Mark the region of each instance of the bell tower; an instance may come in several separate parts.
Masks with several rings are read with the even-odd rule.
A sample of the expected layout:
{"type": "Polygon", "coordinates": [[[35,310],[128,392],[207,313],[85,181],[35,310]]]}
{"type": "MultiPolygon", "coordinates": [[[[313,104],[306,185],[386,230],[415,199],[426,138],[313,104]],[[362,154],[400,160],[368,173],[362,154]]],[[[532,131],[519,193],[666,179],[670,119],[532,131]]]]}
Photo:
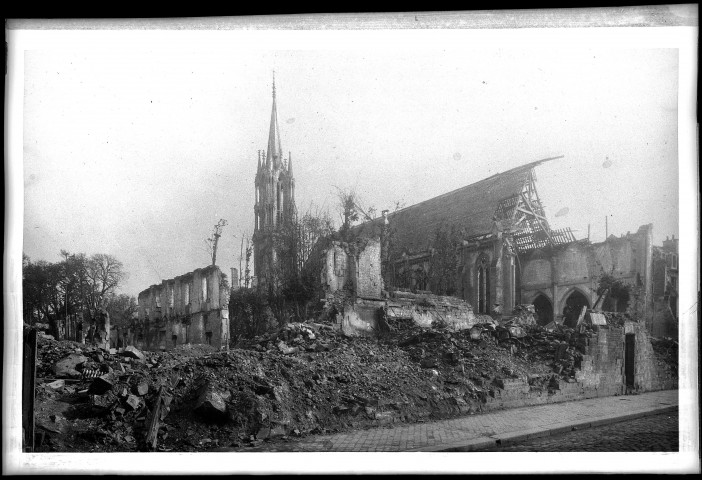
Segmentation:
{"type": "Polygon", "coordinates": [[[257,171],[255,178],[255,227],[252,239],[254,252],[254,275],[259,286],[266,285],[275,289],[280,282],[286,264],[294,265],[294,259],[289,258],[281,259],[281,254],[290,255],[290,253],[284,253],[286,233],[292,225],[296,212],[294,196],[295,186],[290,152],[287,159],[283,158],[280,134],[277,117],[277,108],[275,78],[273,73],[272,104],[267,150],[258,150],[257,171]]]}

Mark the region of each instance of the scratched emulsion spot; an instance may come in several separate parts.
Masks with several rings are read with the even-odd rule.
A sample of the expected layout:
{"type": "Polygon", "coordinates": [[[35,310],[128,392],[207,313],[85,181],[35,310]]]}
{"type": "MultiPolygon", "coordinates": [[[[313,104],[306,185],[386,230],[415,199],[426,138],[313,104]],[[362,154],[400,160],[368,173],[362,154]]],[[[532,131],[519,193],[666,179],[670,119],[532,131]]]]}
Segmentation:
{"type": "Polygon", "coordinates": [[[27,188],[34,185],[36,183],[37,179],[37,175],[35,174],[30,174],[28,178],[26,179],[24,183],[24,187],[27,188]]]}
{"type": "Polygon", "coordinates": [[[555,215],[557,217],[563,216],[568,214],[569,212],[569,208],[567,207],[563,207],[565,208],[561,208],[555,215]]]}
{"type": "Polygon", "coordinates": [[[606,160],[602,163],[603,168],[608,168],[614,163],[606,157],[606,160]]]}
{"type": "Polygon", "coordinates": [[[286,119],[286,123],[291,124],[295,122],[295,118],[293,117],[286,119]]]}
{"type": "Polygon", "coordinates": [[[457,153],[454,153],[453,158],[455,161],[459,161],[461,158],[461,154],[459,152],[455,152],[457,153]]]}

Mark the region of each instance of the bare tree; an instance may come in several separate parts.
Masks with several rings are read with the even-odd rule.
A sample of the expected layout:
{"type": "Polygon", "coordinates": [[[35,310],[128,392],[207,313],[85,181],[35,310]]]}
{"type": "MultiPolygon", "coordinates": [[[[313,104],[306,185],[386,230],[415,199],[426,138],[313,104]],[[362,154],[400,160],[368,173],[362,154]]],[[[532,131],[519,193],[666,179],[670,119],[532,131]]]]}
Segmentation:
{"type": "Polygon", "coordinates": [[[95,254],[85,261],[83,269],[79,273],[82,285],[83,299],[85,306],[91,317],[102,307],[107,295],[114,293],[125,278],[126,274],[123,270],[123,264],[113,256],[106,254],[95,254]]]}
{"type": "Polygon", "coordinates": [[[337,207],[342,223],[339,229],[339,234],[346,240],[351,227],[360,220],[367,221],[372,221],[376,217],[377,211],[373,206],[363,207],[361,199],[355,190],[355,188],[345,189],[335,186],[337,193],[337,207]]]}
{"type": "Polygon", "coordinates": [[[212,236],[205,241],[212,261],[212,265],[216,265],[216,260],[218,241],[221,236],[223,227],[227,225],[227,221],[224,219],[220,219],[218,223],[214,227],[212,236]]]}

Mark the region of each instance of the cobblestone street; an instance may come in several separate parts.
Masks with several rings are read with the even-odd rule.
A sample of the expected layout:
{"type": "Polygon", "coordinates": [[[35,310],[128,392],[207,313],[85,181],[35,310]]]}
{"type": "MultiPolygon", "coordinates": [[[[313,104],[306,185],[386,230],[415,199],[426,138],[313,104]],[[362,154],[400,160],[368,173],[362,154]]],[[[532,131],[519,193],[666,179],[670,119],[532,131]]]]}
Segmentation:
{"type": "Polygon", "coordinates": [[[674,452],[679,450],[679,444],[678,411],[669,413],[659,414],[587,429],[532,440],[499,448],[491,448],[481,451],[490,452],[674,452]]]}

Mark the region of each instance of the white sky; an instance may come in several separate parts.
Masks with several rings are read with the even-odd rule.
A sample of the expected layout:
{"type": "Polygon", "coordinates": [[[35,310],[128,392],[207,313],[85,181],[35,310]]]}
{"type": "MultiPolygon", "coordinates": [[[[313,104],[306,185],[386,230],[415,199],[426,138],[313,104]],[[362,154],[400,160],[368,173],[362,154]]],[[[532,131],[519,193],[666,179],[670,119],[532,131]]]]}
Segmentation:
{"type": "Polygon", "coordinates": [[[564,158],[537,168],[538,187],[553,227],[573,227],[578,238],[586,237],[589,222],[593,241],[604,239],[604,216],[609,214],[609,232],[620,235],[652,221],[656,243],[678,231],[677,106],[678,58],[677,49],[594,47],[497,47],[458,41],[427,46],[379,48],[372,44],[326,49],[286,49],[284,41],[266,49],[226,41],[226,34],[199,42],[166,44],[158,33],[135,45],[123,43],[129,32],[106,39],[97,32],[82,32],[86,41],[57,50],[53,45],[26,51],[24,59],[24,250],[32,259],[58,260],[61,247],[73,252],[110,253],[123,261],[130,276],[123,290],[133,295],[150,285],[208,264],[204,241],[219,218],[227,219],[217,261],[227,274],[238,262],[241,234],[252,233],[256,152],[266,146],[271,104],[271,71],[276,70],[279,119],[284,152],[292,152],[298,208],[303,212],[311,203],[335,209],[334,186],[356,188],[365,204],[387,209],[398,199],[410,205],[530,161],[562,154],[564,158]],[[555,217],[565,207],[569,213],[555,217]]]}
{"type": "MultiPolygon", "coordinates": [[[[10,37],[8,154],[9,204],[7,225],[23,236],[19,245],[11,235],[6,246],[6,278],[18,280],[21,249],[35,260],[59,261],[59,249],[88,253],[109,253],[123,261],[130,277],[122,291],[134,295],[150,285],[209,264],[203,243],[220,217],[228,219],[217,259],[225,273],[238,264],[239,238],[253,229],[254,176],[258,149],[266,148],[271,102],[271,71],[275,68],[282,149],[293,153],[297,207],[302,211],[311,203],[334,208],[334,185],[357,188],[365,204],[387,209],[398,199],[409,205],[546,156],[565,156],[537,168],[538,188],[553,228],[571,226],[582,239],[591,223],[593,242],[604,239],[604,216],[609,215],[609,232],[618,235],[652,222],[656,245],[668,235],[682,233],[681,247],[690,258],[697,258],[698,223],[695,208],[679,210],[679,193],[694,206],[696,183],[694,103],[697,29],[620,28],[616,29],[347,31],[20,31],[10,37]],[[678,168],[678,148],[684,163],[678,168]]],[[[696,419],[696,346],[681,342],[681,366],[681,418],[696,419]]],[[[689,340],[698,338],[687,318],[695,319],[695,261],[681,265],[681,310],[689,340]]],[[[679,456],[644,455],[634,458],[638,471],[664,471],[681,465],[679,456]]],[[[334,468],[335,461],[313,463],[295,456],[265,464],[273,468],[334,468]]],[[[85,456],[71,468],[126,468],[130,462],[85,456]]],[[[499,464],[506,469],[543,470],[544,461],[537,455],[499,464]]],[[[222,463],[195,464],[189,456],[169,457],[171,469],[226,468],[222,463]]],[[[459,472],[467,468],[460,457],[439,457],[431,465],[459,472]]],[[[415,456],[386,464],[403,469],[428,469],[426,461],[415,456]]],[[[621,453],[600,464],[578,458],[586,469],[620,468],[621,453]]],[[[18,321],[19,289],[3,292],[18,321]]],[[[565,453],[555,465],[569,472],[575,465],[565,453]]],[[[471,463],[471,467],[494,472],[495,462],[471,463]]],[[[684,460],[699,466],[697,454],[686,450],[684,460]]],[[[241,455],[242,466],[260,462],[241,455]]],[[[10,351],[17,366],[17,341],[10,351]]],[[[149,461],[132,468],[154,468],[149,461]]],[[[20,437],[16,421],[10,433],[20,437]]],[[[48,466],[35,458],[29,464],[48,466]]]]}

